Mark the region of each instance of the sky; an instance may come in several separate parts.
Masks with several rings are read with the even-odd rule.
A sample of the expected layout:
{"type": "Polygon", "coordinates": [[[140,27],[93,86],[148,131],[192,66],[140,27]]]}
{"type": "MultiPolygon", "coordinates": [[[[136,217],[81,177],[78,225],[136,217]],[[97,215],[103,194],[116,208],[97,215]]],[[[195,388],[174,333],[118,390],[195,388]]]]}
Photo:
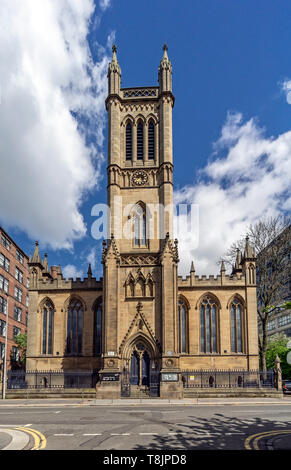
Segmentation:
{"type": "Polygon", "coordinates": [[[62,265],[64,277],[86,276],[89,261],[95,277],[102,276],[101,253],[102,240],[95,240],[90,233],[95,219],[91,214],[94,204],[106,203],[107,118],[104,102],[107,92],[107,69],[113,44],[117,44],[117,54],[122,73],[122,86],[158,86],[158,68],[163,52],[162,47],[166,42],[173,69],[173,92],[175,96],[173,115],[174,193],[176,203],[194,204],[198,209],[198,224],[190,235],[179,234],[180,275],[188,275],[192,258],[197,274],[218,274],[217,262],[230,245],[245,234],[248,226],[263,217],[290,213],[291,205],[290,183],[291,167],[291,67],[290,54],[291,32],[291,5],[289,0],[276,2],[269,0],[151,0],[144,2],[122,0],[0,0],[0,224],[27,254],[32,254],[35,240],[39,241],[41,254],[48,253],[49,265],[62,265]]]}

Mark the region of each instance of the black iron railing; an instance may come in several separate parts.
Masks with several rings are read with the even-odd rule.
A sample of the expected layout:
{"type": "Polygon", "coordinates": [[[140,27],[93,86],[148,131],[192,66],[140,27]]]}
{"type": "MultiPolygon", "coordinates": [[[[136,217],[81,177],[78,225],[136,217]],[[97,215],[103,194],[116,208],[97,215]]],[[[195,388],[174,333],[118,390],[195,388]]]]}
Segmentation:
{"type": "Polygon", "coordinates": [[[95,388],[96,384],[99,379],[98,371],[92,370],[67,371],[59,370],[35,371],[16,371],[12,370],[7,372],[7,389],[42,389],[75,388],[79,389],[84,388],[95,388]]]}
{"type": "Polygon", "coordinates": [[[275,388],[274,379],[274,371],[269,371],[266,372],[254,370],[245,371],[237,370],[194,370],[190,371],[188,370],[181,373],[184,388],[221,388],[219,389],[228,388],[275,388]]]}

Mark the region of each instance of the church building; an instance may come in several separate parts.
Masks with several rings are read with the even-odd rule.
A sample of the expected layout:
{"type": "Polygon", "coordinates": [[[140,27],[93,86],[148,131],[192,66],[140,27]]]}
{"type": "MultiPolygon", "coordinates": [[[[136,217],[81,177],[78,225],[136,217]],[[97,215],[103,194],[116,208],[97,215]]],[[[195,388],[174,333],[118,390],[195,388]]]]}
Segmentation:
{"type": "Polygon", "coordinates": [[[258,344],[256,282],[255,275],[256,257],[247,238],[244,253],[238,252],[232,274],[228,275],[222,262],[219,276],[196,276],[193,261],[187,278],[178,275],[179,258],[178,241],[173,238],[173,175],[172,112],[175,100],[172,90],[172,66],[165,47],[158,71],[158,86],[121,88],[121,71],[117,58],[116,49],[113,45],[113,56],[108,69],[108,95],[106,101],[108,116],[108,167],[107,203],[110,209],[108,239],[104,240],[102,257],[103,277],[99,280],[93,277],[90,264],[86,279],[64,279],[60,266],[48,266],[47,254],[41,259],[37,243],[29,262],[30,270],[28,341],[26,371],[35,371],[97,371],[96,397],[115,398],[131,395],[135,389],[151,390],[152,395],[168,398],[183,398],[183,374],[189,371],[249,371],[258,369],[258,344]]]}

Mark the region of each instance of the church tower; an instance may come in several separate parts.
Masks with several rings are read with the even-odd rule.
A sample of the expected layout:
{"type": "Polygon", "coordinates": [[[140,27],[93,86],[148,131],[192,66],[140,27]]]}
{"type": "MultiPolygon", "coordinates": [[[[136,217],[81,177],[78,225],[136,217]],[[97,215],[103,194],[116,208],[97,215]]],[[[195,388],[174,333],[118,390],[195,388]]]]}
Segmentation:
{"type": "Polygon", "coordinates": [[[117,384],[105,382],[114,374],[127,373],[131,386],[151,386],[152,375],[166,376],[169,381],[160,383],[160,395],[166,397],[171,389],[171,396],[179,395],[178,371],[179,367],[177,328],[177,272],[178,256],[177,241],[173,241],[173,156],[172,133],[172,109],[174,105],[174,97],[172,91],[172,66],[167,53],[168,46],[164,45],[162,58],[158,71],[159,86],[121,88],[121,71],[117,58],[116,46],[112,47],[113,55],[108,70],[108,96],[106,100],[106,107],[108,114],[108,176],[107,197],[110,210],[108,221],[108,238],[103,247],[104,288],[103,293],[104,310],[103,321],[103,385],[106,389],[105,395],[120,396],[117,384]]]}

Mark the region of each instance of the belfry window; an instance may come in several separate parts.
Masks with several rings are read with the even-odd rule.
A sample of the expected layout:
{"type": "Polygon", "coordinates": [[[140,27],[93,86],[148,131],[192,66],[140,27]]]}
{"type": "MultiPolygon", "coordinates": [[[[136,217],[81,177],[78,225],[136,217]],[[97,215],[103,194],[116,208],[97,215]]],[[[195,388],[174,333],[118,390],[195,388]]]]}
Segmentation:
{"type": "Polygon", "coordinates": [[[126,126],[126,160],[131,160],[132,158],[132,127],[131,123],[128,122],[126,126]]]}
{"type": "Polygon", "coordinates": [[[242,307],[240,303],[236,298],[232,303],[230,313],[231,311],[231,344],[232,352],[241,353],[243,352],[242,329],[242,307]]]}
{"type": "Polygon", "coordinates": [[[138,205],[137,205],[134,210],[133,218],[134,222],[134,246],[146,246],[147,237],[147,233],[146,215],[145,211],[142,206],[138,205]]]}
{"type": "Polygon", "coordinates": [[[150,120],[148,127],[148,158],[150,159],[154,159],[155,157],[155,138],[154,134],[155,130],[154,127],[154,123],[151,121],[150,120]]]}
{"type": "Polygon", "coordinates": [[[82,351],[82,343],[83,321],[83,308],[81,303],[78,299],[74,299],[70,301],[67,313],[67,354],[80,354],[82,351]]]}
{"type": "Polygon", "coordinates": [[[218,353],[218,308],[214,300],[207,296],[202,302],[200,308],[200,345],[202,353],[218,353]]]}
{"type": "Polygon", "coordinates": [[[179,331],[179,352],[182,353],[186,353],[187,351],[187,321],[187,308],[185,305],[185,303],[180,300],[178,303],[178,311],[179,331]]]}
{"type": "Polygon", "coordinates": [[[143,124],[140,120],[138,123],[137,130],[137,158],[138,160],[142,160],[143,158],[143,124]]]}
{"type": "Polygon", "coordinates": [[[43,318],[42,341],[42,354],[52,354],[53,350],[53,323],[54,311],[52,303],[51,303],[48,299],[43,308],[43,318]]]}
{"type": "Polygon", "coordinates": [[[101,353],[101,348],[102,342],[101,344],[102,336],[102,301],[100,300],[97,304],[95,309],[94,316],[94,354],[96,355],[100,355],[101,353]]]}

